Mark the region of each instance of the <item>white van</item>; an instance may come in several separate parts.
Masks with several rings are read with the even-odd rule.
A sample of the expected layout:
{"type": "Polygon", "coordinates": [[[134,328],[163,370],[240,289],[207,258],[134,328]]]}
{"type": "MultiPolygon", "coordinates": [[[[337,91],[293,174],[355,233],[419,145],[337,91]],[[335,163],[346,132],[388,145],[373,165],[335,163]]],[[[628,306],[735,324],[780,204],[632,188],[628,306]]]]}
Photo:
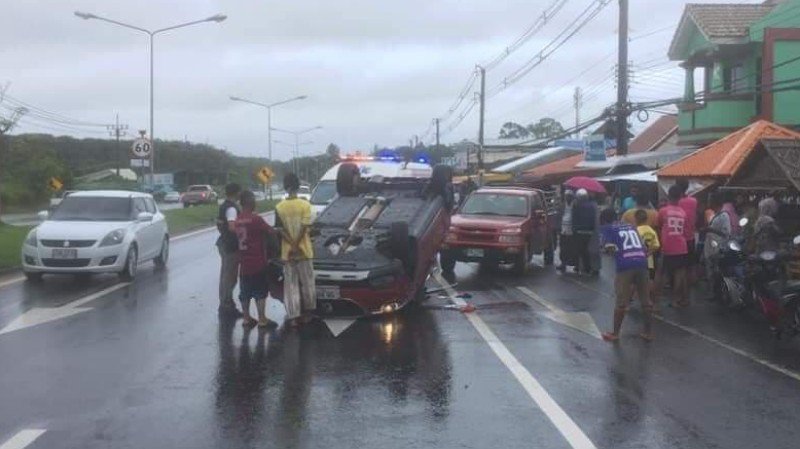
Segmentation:
{"type": "MultiPolygon", "coordinates": [[[[343,159],[342,162],[354,163],[359,166],[362,178],[366,180],[378,176],[385,178],[430,178],[432,174],[432,168],[429,164],[417,162],[402,162],[392,158],[375,158],[359,157],[351,159],[343,159]]],[[[325,173],[313,190],[310,200],[312,207],[312,219],[321,213],[332,201],[336,195],[336,179],[341,162],[334,166],[325,173]]]]}

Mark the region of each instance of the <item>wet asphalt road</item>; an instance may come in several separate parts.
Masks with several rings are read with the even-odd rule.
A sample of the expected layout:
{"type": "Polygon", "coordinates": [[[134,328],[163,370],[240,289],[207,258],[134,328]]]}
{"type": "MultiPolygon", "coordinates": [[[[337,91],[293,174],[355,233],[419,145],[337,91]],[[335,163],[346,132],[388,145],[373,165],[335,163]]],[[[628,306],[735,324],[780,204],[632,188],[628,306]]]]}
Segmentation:
{"type": "MultiPolygon", "coordinates": [[[[159,273],[144,265],[134,285],[119,285],[115,276],[97,276],[85,282],[68,277],[48,277],[43,284],[13,283],[0,287],[0,332],[20,317],[58,317],[38,325],[0,334],[0,448],[347,448],[360,447],[403,448],[559,448],[582,447],[615,448],[797,448],[800,442],[797,414],[800,402],[800,341],[773,341],[758,315],[729,312],[699,298],[690,310],[665,309],[655,328],[657,340],[648,344],[635,337],[641,321],[634,310],[624,325],[622,341],[616,346],[553,319],[571,312],[587,312],[602,330],[609,325],[612,308],[608,272],[600,279],[555,274],[552,269],[536,268],[522,279],[504,271],[485,273],[473,266],[459,265],[459,291],[469,292],[478,311],[470,316],[443,308],[448,299],[433,296],[425,304],[384,319],[359,321],[335,339],[322,323],[298,331],[245,329],[239,324],[216,316],[216,272],[218,265],[211,232],[173,242],[168,271],[159,273]],[[107,293],[86,301],[87,295],[106,289],[107,293]]],[[[280,304],[271,302],[270,313],[280,319],[280,304]]]]}

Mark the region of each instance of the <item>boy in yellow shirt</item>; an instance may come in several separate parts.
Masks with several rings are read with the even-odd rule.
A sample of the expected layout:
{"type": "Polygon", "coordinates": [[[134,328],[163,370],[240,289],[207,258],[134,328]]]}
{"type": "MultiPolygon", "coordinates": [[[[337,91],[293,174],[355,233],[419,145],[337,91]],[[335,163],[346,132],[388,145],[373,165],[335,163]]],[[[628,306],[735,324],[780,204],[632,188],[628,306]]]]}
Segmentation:
{"type": "Polygon", "coordinates": [[[639,209],[635,211],[635,216],[637,231],[642,241],[647,246],[648,262],[648,266],[650,277],[650,286],[651,297],[654,292],[655,268],[655,259],[654,255],[660,250],[660,243],[657,232],[648,224],[649,219],[648,214],[644,209],[639,209]]]}

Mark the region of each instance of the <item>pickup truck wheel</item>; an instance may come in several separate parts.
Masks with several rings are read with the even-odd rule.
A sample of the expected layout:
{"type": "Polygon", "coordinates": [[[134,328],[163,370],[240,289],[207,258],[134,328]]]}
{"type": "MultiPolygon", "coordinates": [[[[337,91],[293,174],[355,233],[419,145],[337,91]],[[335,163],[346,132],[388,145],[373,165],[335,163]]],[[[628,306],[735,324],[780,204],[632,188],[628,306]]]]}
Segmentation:
{"type": "Polygon", "coordinates": [[[444,273],[448,274],[453,272],[456,264],[456,259],[453,253],[449,250],[440,250],[440,262],[441,268],[444,273]]]}
{"type": "Polygon", "coordinates": [[[526,244],[521,253],[517,257],[514,263],[513,270],[515,274],[519,275],[523,275],[527,274],[529,264],[530,260],[530,249],[526,244]]]}
{"type": "Polygon", "coordinates": [[[354,196],[358,194],[358,179],[360,179],[360,169],[355,163],[342,163],[338,169],[336,182],[337,192],[340,196],[354,196]]]}
{"type": "Polygon", "coordinates": [[[390,229],[390,245],[393,256],[402,262],[407,269],[409,269],[410,262],[409,257],[412,252],[410,247],[408,223],[404,222],[392,222],[390,229]]]}
{"type": "Polygon", "coordinates": [[[183,203],[183,208],[189,208],[190,206],[190,204],[188,203],[183,203]]]}

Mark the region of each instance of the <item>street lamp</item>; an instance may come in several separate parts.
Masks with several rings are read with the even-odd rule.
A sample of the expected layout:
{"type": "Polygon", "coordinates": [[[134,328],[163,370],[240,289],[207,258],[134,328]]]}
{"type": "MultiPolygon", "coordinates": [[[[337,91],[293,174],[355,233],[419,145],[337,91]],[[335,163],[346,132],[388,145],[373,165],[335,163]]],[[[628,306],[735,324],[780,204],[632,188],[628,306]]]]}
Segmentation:
{"type": "MultiPolygon", "coordinates": [[[[322,126],[317,126],[299,131],[293,131],[284,129],[276,128],[270,128],[275,131],[276,131],[290,134],[294,136],[295,142],[295,155],[299,154],[299,145],[300,147],[299,137],[304,134],[323,128],[322,126]]],[[[297,170],[297,157],[295,157],[293,164],[295,173],[297,170]]]]}
{"type": "Polygon", "coordinates": [[[227,19],[227,16],[223,14],[216,14],[204,19],[193,21],[155,30],[150,30],[121,22],[103,17],[90,13],[75,11],[74,15],[85,20],[93,19],[102,21],[148,34],[150,47],[150,80],[149,84],[150,98],[150,138],[152,142],[151,149],[150,162],[151,182],[154,181],[155,144],[154,127],[154,36],[160,33],[168,31],[208,22],[214,22],[219,23],[227,19]]]}
{"type": "MultiPolygon", "coordinates": [[[[303,95],[268,104],[263,103],[235,96],[228,97],[233,101],[242,102],[266,108],[268,115],[268,158],[271,164],[273,159],[272,152],[272,142],[271,133],[272,129],[271,120],[271,111],[273,107],[296,101],[307,99],[307,95],[303,95]]],[[[269,198],[272,199],[272,185],[270,182],[269,191],[269,198]]]]}

